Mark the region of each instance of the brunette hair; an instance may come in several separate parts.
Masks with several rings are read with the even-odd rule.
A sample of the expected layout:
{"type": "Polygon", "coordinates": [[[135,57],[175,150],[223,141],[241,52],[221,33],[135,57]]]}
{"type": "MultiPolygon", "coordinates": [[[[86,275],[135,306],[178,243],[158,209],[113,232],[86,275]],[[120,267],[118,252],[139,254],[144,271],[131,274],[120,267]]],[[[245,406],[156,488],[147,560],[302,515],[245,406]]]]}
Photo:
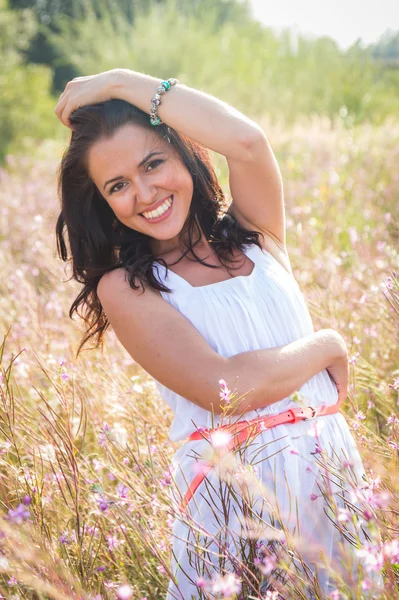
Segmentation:
{"type": "MultiPolygon", "coordinates": [[[[62,260],[72,262],[72,277],[84,286],[72,304],[69,313],[71,319],[75,312],[85,320],[86,331],[78,348],[77,355],[90,338],[95,338],[95,347],[102,344],[104,334],[109,322],[97,295],[97,286],[103,274],[120,267],[126,268],[129,285],[134,289],[138,289],[137,280],[142,286],[146,284],[159,291],[172,292],[156,279],[152,267],[154,260],[150,245],[150,236],[129,228],[120,222],[89,176],[87,168],[87,153],[92,144],[101,138],[109,138],[123,125],[131,123],[148,129],[167,140],[176,151],[191,175],[193,182],[193,195],[188,217],[180,233],[185,243],[186,250],[183,256],[190,252],[202,264],[215,268],[196,256],[194,249],[200,238],[193,242],[194,234],[200,234],[199,227],[210,242],[222,264],[227,268],[234,248],[242,251],[244,244],[256,244],[260,247],[259,232],[246,230],[226,211],[227,204],[210,159],[209,153],[204,147],[164,124],[154,128],[150,124],[148,115],[133,105],[117,98],[105,102],[80,108],[72,113],[70,119],[74,129],[58,170],[58,190],[61,202],[61,212],[56,223],[56,232],[58,253],[62,260]],[[70,253],[66,250],[68,238],[70,253]]],[[[157,259],[167,268],[164,259],[157,259]]]]}

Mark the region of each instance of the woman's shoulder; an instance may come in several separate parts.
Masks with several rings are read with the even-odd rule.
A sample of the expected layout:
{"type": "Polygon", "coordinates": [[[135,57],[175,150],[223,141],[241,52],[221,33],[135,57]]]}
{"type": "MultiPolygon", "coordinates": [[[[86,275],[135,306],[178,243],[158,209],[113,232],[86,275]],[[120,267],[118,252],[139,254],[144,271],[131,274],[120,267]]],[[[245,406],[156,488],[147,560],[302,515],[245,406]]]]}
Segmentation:
{"type": "Polygon", "coordinates": [[[97,287],[97,295],[101,303],[109,301],[112,299],[113,301],[117,300],[119,294],[122,294],[129,290],[137,295],[141,295],[145,290],[151,290],[150,286],[145,284],[137,276],[133,281],[133,283],[138,289],[133,288],[130,283],[128,271],[123,267],[119,267],[108,272],[103,275],[100,280],[97,287]]]}

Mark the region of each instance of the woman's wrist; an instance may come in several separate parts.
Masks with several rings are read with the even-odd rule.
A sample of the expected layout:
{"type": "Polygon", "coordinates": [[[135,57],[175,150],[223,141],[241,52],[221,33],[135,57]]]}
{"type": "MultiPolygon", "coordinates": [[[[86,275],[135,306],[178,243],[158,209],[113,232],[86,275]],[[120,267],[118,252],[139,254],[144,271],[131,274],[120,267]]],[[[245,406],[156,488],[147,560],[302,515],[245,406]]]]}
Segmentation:
{"type": "Polygon", "coordinates": [[[121,99],[133,104],[148,114],[150,113],[151,100],[155,93],[158,86],[164,80],[128,69],[116,69],[111,72],[109,87],[110,97],[121,99]]]}
{"type": "MultiPolygon", "coordinates": [[[[252,153],[248,148],[251,142],[257,141],[261,136],[261,129],[253,122],[238,111],[222,101],[199,90],[186,86],[183,82],[171,88],[162,98],[158,111],[159,118],[165,123],[174,129],[206,147],[229,158],[240,159],[247,159],[252,153]]],[[[109,91],[110,97],[125,100],[150,115],[151,103],[159,85],[165,80],[142,73],[125,69],[115,69],[110,78],[109,85],[109,91]]],[[[169,78],[171,74],[166,74],[165,79],[169,78]]]]}

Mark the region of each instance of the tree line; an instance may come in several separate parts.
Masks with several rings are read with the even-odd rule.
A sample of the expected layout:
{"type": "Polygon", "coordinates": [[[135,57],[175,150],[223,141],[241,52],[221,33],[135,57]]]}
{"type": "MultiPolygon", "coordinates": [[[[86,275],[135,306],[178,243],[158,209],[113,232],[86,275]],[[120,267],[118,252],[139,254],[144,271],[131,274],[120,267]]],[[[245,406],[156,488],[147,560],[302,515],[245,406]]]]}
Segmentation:
{"type": "Polygon", "coordinates": [[[117,67],[129,68],[165,78],[174,76],[191,85],[217,95],[254,118],[267,114],[292,124],[298,117],[315,114],[326,115],[333,123],[336,118],[344,119],[348,126],[367,120],[376,124],[399,113],[399,31],[388,30],[378,43],[366,46],[359,39],[344,52],[331,37],[310,39],[287,30],[279,34],[254,19],[247,0],[0,0],[0,160],[8,152],[18,150],[29,139],[41,139],[58,135],[53,109],[57,98],[68,80],[80,75],[90,74],[117,67]]]}

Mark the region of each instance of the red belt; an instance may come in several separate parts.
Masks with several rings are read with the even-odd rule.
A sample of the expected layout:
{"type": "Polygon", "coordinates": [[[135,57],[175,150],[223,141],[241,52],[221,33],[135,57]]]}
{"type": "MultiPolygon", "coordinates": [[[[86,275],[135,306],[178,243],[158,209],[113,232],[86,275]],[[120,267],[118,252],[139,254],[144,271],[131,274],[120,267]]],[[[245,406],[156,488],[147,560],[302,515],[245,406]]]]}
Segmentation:
{"type": "MultiPolygon", "coordinates": [[[[342,401],[331,405],[318,406],[314,408],[310,406],[290,409],[279,414],[262,417],[258,417],[250,421],[241,421],[215,428],[216,429],[198,430],[190,435],[187,441],[192,441],[204,439],[210,439],[210,436],[217,431],[226,430],[233,435],[233,438],[227,446],[225,451],[231,451],[234,447],[239,445],[242,441],[247,440],[250,436],[257,435],[266,429],[269,429],[278,425],[313,419],[317,417],[338,413],[342,401]]],[[[213,468],[212,465],[204,464],[201,472],[196,475],[189,487],[180,508],[184,511],[195,492],[206,476],[209,471],[213,468]]]]}

